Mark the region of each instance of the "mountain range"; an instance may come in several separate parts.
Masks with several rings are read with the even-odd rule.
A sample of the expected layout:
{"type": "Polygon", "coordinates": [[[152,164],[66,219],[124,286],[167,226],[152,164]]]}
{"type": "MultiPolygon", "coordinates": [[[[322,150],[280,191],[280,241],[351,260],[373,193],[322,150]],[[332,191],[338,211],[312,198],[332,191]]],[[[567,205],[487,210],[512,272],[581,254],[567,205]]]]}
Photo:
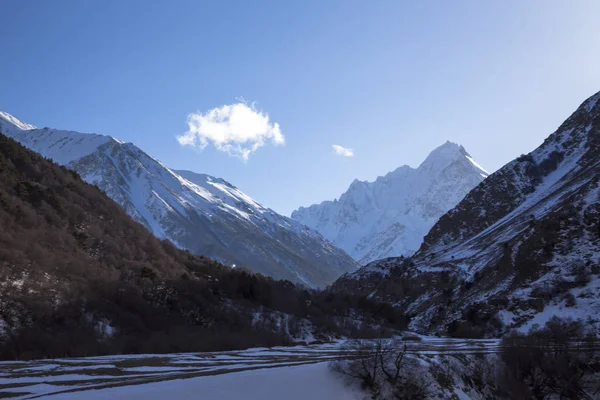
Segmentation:
{"type": "Polygon", "coordinates": [[[554,315],[584,319],[590,326],[599,325],[600,308],[600,92],[589,98],[553,133],[533,152],[518,157],[491,175],[471,191],[453,208],[442,216],[425,237],[418,251],[412,258],[397,257],[372,262],[356,272],[341,277],[333,286],[333,290],[357,293],[380,299],[404,309],[414,317],[411,323],[416,330],[464,336],[499,335],[513,328],[526,330],[537,324],[541,326],[554,315]]]}
{"type": "Polygon", "coordinates": [[[442,215],[459,203],[467,193],[485,179],[489,175],[467,152],[461,145],[447,142],[431,152],[417,169],[405,165],[371,182],[355,180],[346,192],[341,195],[339,200],[327,201],[306,208],[302,207],[292,213],[293,218],[318,231],[335,245],[344,250],[362,265],[378,259],[395,256],[408,256],[417,251],[428,231],[442,215]]]}
{"type": "Polygon", "coordinates": [[[30,149],[77,172],[84,180],[97,186],[122,207],[135,220],[147,227],[156,237],[168,239],[180,248],[212,258],[230,266],[241,267],[279,279],[285,279],[311,287],[324,287],[342,274],[356,270],[359,264],[316,232],[297,221],[281,215],[263,206],[223,179],[187,171],[174,171],[132,144],[122,142],[110,136],[45,128],[40,129],[0,110],[0,132],[16,140],[30,149]]]}
{"type": "Polygon", "coordinates": [[[292,216],[322,232],[323,236],[297,220],[283,217],[259,204],[222,179],[187,171],[173,171],[134,146],[107,136],[48,129],[38,129],[4,113],[0,114],[0,131],[78,173],[87,181],[96,185],[159,238],[166,238],[180,247],[259,272],[320,288],[334,281],[328,293],[356,295],[393,306],[412,317],[411,329],[465,337],[498,336],[514,328],[525,330],[547,321],[552,315],[567,315],[588,320],[590,325],[600,325],[600,221],[600,92],[588,99],[534,151],[520,156],[489,176],[461,146],[449,142],[434,150],[418,168],[402,167],[371,183],[355,181],[339,200],[296,210],[292,216]],[[345,249],[356,259],[367,264],[356,271],[357,264],[334,243],[345,249]]]}
{"type": "Polygon", "coordinates": [[[26,148],[7,136],[0,134],[0,286],[0,359],[63,358],[111,354],[210,351],[289,344],[296,341],[327,340],[331,335],[350,337],[397,329],[407,321],[399,310],[351,295],[334,295],[250,272],[241,268],[227,267],[209,258],[179,249],[169,240],[160,240],[141,224],[133,220],[127,213],[96,186],[88,184],[74,171],[59,165],[26,148]]]}

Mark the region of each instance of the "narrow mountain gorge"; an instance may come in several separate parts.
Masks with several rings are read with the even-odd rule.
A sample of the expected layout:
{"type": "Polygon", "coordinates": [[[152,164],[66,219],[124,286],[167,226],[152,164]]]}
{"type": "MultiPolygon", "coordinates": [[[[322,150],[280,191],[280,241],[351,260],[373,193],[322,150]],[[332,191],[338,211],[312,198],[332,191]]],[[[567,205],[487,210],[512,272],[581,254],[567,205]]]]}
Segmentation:
{"type": "Polygon", "coordinates": [[[311,287],[324,287],[342,274],[356,270],[358,266],[349,256],[326,240],[318,233],[295,220],[282,216],[258,203],[235,187],[222,179],[186,171],[173,171],[132,144],[122,142],[109,136],[51,129],[38,129],[4,112],[0,112],[0,131],[31,149],[77,172],[84,180],[97,186],[125,209],[130,216],[144,225],[159,238],[167,238],[179,247],[217,260],[227,265],[241,267],[279,279],[285,279],[311,287]]]}
{"type": "Polygon", "coordinates": [[[350,291],[382,299],[405,310],[413,316],[412,328],[422,331],[434,331],[460,336],[498,335],[512,328],[527,329],[535,324],[543,325],[553,315],[567,315],[597,326],[600,310],[600,92],[588,99],[539,147],[530,153],[519,157],[491,175],[467,195],[457,206],[441,217],[426,236],[418,252],[411,258],[391,258],[371,263],[355,273],[343,276],[332,286],[335,292],[350,291]]]}
{"type": "Polygon", "coordinates": [[[292,217],[318,231],[326,238],[349,254],[362,265],[375,260],[393,256],[408,256],[417,251],[425,235],[441,216],[461,201],[465,195],[487,177],[487,172],[473,160],[463,147],[455,143],[447,142],[433,151],[419,167],[415,169],[405,165],[372,182],[354,181],[346,192],[340,196],[339,200],[327,201],[306,208],[302,207],[292,213],[292,217]]]}

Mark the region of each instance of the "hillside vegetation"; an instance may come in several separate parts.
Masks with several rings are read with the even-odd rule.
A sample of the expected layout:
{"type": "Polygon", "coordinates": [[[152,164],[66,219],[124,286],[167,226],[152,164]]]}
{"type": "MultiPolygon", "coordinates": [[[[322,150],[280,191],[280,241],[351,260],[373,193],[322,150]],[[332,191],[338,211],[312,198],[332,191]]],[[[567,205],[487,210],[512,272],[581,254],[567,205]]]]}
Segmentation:
{"type": "Polygon", "coordinates": [[[41,157],[0,133],[0,358],[13,359],[145,352],[149,353],[230,349],[290,343],[294,339],[328,338],[332,335],[367,336],[405,327],[407,319],[391,307],[359,297],[329,294],[298,287],[288,281],[278,281],[240,269],[231,269],[211,260],[179,249],[169,242],[158,240],[97,188],[82,181],[77,174],[41,157]]]}

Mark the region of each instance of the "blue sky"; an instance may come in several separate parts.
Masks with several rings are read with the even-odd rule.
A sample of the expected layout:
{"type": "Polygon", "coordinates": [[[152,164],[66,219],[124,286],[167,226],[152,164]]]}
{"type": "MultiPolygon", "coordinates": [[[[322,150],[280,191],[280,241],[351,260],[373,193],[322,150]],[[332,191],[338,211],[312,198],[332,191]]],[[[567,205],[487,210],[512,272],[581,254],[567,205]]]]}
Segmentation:
{"type": "MultiPolygon", "coordinates": [[[[404,164],[417,166],[431,150],[448,140],[460,143],[490,172],[540,144],[585,98],[600,90],[600,1],[377,1],[183,1],[56,1],[2,0],[0,20],[0,108],[34,125],[108,134],[133,143],[174,169],[186,169],[223,177],[269,207],[287,215],[298,206],[338,197],[355,178],[372,180],[404,164]],[[269,134],[262,137],[264,145],[242,160],[236,152],[210,140],[201,152],[176,140],[188,131],[187,119],[190,112],[205,118],[210,110],[239,102],[241,97],[265,118],[269,134]],[[334,154],[332,144],[353,149],[353,158],[334,154]],[[277,122],[283,141],[275,140],[273,124],[277,122]]],[[[213,137],[203,128],[197,132],[213,137]]]]}

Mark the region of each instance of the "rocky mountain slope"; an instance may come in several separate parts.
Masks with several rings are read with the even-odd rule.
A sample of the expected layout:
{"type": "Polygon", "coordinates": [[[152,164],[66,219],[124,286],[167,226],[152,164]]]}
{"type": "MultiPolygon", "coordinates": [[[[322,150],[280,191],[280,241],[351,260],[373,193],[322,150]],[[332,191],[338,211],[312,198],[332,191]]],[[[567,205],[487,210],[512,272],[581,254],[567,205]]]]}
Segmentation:
{"type": "Polygon", "coordinates": [[[58,163],[78,172],[85,181],[96,185],[125,209],[130,216],[144,225],[159,238],[167,238],[181,248],[213,258],[227,265],[242,267],[280,279],[286,279],[312,287],[323,287],[344,273],[355,270],[358,266],[347,254],[334,246],[315,231],[292,219],[282,216],[258,203],[235,187],[222,179],[186,171],[173,171],[132,144],[122,142],[109,136],[51,129],[38,129],[4,112],[0,112],[0,130],[29,148],[58,163]]]}
{"type": "Polygon", "coordinates": [[[372,182],[354,181],[346,192],[340,196],[339,200],[327,201],[306,208],[302,207],[292,213],[293,218],[320,232],[323,236],[348,253],[362,265],[374,260],[395,256],[407,256],[412,254],[419,248],[426,233],[443,214],[453,207],[473,188],[487,176],[487,172],[475,162],[462,146],[448,142],[433,151],[419,167],[415,169],[405,165],[372,182]]]}
{"type": "Polygon", "coordinates": [[[420,250],[410,259],[394,258],[372,263],[355,273],[344,276],[334,284],[334,291],[347,290],[382,298],[408,310],[414,317],[412,324],[415,329],[474,335],[494,334],[516,327],[525,329],[535,324],[543,325],[553,314],[585,319],[590,324],[597,324],[600,310],[600,92],[588,99],[539,147],[529,154],[520,156],[490,176],[467,195],[457,206],[441,217],[426,236],[420,250]]]}
{"type": "Polygon", "coordinates": [[[21,359],[102,355],[115,353],[209,351],[285,344],[297,340],[326,339],[332,335],[371,335],[383,327],[400,328],[405,325],[405,318],[392,307],[345,294],[332,295],[223,265],[203,256],[196,256],[175,247],[170,241],[158,239],[97,188],[82,181],[76,172],[53,163],[0,133],[0,359],[21,359]]]}

